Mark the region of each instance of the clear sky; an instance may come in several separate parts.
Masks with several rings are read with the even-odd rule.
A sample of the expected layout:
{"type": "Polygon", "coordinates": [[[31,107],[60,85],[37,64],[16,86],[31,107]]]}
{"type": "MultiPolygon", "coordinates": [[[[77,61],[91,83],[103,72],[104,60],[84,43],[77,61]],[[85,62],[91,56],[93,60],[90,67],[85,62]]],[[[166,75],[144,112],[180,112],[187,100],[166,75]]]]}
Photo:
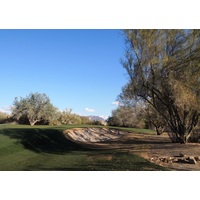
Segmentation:
{"type": "Polygon", "coordinates": [[[117,107],[112,103],[116,101],[117,96],[121,91],[122,86],[126,83],[125,71],[120,63],[120,59],[124,57],[125,49],[124,37],[121,30],[99,30],[0,30],[0,61],[1,87],[0,109],[3,110],[12,105],[15,97],[24,97],[31,92],[37,92],[47,94],[51,100],[52,104],[62,110],[66,108],[71,108],[73,112],[82,115],[90,115],[107,116],[111,115],[111,111],[117,107]]]}

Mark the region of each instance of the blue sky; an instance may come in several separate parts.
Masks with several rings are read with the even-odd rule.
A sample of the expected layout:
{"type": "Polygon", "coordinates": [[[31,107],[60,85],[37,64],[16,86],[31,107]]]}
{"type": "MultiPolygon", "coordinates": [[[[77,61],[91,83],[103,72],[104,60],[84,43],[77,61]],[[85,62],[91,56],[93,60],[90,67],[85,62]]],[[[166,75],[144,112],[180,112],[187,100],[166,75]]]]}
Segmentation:
{"type": "Polygon", "coordinates": [[[0,30],[0,53],[1,89],[0,107],[2,110],[9,106],[11,106],[15,97],[24,97],[31,92],[45,93],[50,97],[52,104],[62,110],[66,108],[71,108],[73,112],[82,115],[88,115],[109,116],[111,112],[117,106],[112,104],[116,99],[126,81],[125,71],[121,65],[119,60],[124,57],[125,49],[124,39],[121,30],[99,30],[0,30]]]}

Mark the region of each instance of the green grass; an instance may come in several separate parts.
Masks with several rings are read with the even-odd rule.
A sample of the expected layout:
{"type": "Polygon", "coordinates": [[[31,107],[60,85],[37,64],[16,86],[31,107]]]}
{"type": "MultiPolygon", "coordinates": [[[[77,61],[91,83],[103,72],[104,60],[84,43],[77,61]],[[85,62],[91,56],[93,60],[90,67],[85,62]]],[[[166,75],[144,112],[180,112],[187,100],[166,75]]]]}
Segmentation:
{"type": "MultiPolygon", "coordinates": [[[[33,126],[35,127],[20,125],[0,125],[0,171],[27,171],[31,170],[36,171],[43,171],[47,170],[50,171],[62,170],[69,171],[112,171],[124,171],[129,170],[133,171],[148,170],[167,170],[164,168],[156,165],[138,156],[130,154],[127,152],[100,150],[92,150],[86,149],[66,139],[63,134],[62,131],[69,128],[80,127],[89,127],[85,125],[76,126],[78,125],[62,126],[33,126]]],[[[91,126],[95,128],[100,126],[91,126]]],[[[141,133],[141,130],[137,131],[141,133]]],[[[132,129],[132,131],[136,131],[132,129]]]]}

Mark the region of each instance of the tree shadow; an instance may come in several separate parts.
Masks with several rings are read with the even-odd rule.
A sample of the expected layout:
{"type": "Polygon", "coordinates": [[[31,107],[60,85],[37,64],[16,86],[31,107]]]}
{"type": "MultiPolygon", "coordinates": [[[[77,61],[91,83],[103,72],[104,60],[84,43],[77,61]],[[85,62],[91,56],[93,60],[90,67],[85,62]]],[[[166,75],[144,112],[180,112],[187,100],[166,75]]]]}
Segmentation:
{"type": "Polygon", "coordinates": [[[89,149],[86,149],[86,148],[67,139],[61,131],[52,129],[29,129],[24,128],[20,129],[4,129],[2,134],[3,134],[10,137],[10,138],[17,139],[17,142],[21,143],[26,149],[39,153],[45,153],[60,154],[64,154],[68,152],[75,151],[84,151],[89,149]]]}
{"type": "Polygon", "coordinates": [[[121,142],[124,144],[171,144],[171,142],[161,141],[150,141],[136,140],[129,140],[121,142]]]}
{"type": "Polygon", "coordinates": [[[79,165],[74,165],[63,167],[53,167],[45,166],[47,167],[41,166],[37,167],[33,166],[29,166],[28,168],[24,168],[23,171],[128,171],[156,171],[161,170],[168,171],[168,169],[157,165],[148,161],[143,158],[136,155],[133,155],[126,152],[125,152],[124,152],[103,151],[100,157],[96,156],[96,151],[94,154],[90,153],[90,158],[88,161],[87,159],[79,165]],[[108,160],[104,158],[104,156],[108,156],[112,158],[108,160]]]}
{"type": "Polygon", "coordinates": [[[170,142],[166,141],[157,141],[149,140],[149,141],[141,139],[142,140],[138,139],[134,138],[136,139],[119,140],[119,139],[109,141],[105,141],[101,143],[117,144],[122,144],[127,145],[125,144],[129,145],[134,144],[132,145],[137,144],[142,144],[140,145],[145,144],[143,145],[148,144],[172,144],[172,142],[168,141],[170,142]]]}

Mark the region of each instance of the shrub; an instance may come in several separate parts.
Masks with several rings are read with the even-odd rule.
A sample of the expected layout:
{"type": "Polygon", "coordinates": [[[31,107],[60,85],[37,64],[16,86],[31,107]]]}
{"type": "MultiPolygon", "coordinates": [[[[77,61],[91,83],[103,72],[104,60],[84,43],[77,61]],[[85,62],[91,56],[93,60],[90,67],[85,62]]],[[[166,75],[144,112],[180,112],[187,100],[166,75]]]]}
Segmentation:
{"type": "Polygon", "coordinates": [[[0,112],[0,124],[9,123],[11,116],[9,114],[2,112],[0,112]]]}

